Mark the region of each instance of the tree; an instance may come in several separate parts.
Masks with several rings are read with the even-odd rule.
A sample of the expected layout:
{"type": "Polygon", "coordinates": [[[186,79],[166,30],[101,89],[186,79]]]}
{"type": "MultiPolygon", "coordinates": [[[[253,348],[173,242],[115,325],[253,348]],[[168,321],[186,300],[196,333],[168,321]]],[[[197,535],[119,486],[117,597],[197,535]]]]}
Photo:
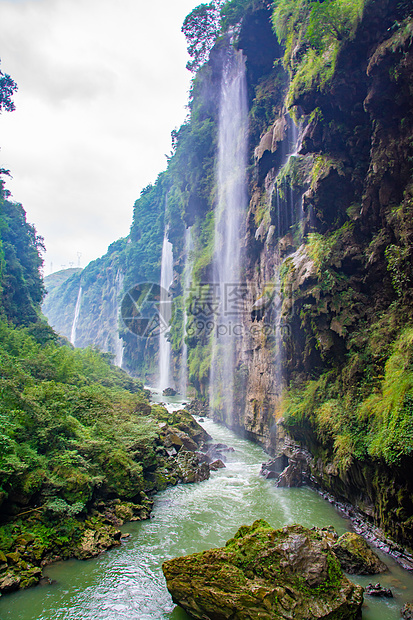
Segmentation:
{"type": "Polygon", "coordinates": [[[181,30],[184,34],[186,38],[188,52],[192,59],[185,67],[192,72],[196,72],[204,62],[208,60],[210,51],[215,42],[220,30],[220,12],[216,3],[212,2],[209,4],[202,4],[197,7],[186,16],[181,30]]]}
{"type": "Polygon", "coordinates": [[[11,98],[13,94],[17,89],[17,85],[11,77],[7,74],[4,74],[0,69],[0,114],[3,109],[7,111],[12,111],[15,109],[15,105],[11,98]]]}

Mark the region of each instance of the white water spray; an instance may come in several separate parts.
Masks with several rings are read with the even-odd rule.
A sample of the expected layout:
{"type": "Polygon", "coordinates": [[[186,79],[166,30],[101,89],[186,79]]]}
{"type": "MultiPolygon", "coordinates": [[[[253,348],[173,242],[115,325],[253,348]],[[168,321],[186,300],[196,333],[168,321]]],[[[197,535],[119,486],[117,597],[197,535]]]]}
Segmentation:
{"type": "Polygon", "coordinates": [[[121,295],[123,284],[124,278],[124,274],[119,271],[118,270],[115,282],[116,283],[115,292],[115,310],[116,322],[115,327],[116,331],[115,336],[115,357],[114,362],[117,367],[122,368],[123,362],[123,339],[119,335],[119,320],[121,304],[120,293],[121,295]]]}
{"type": "Polygon", "coordinates": [[[77,325],[80,311],[82,292],[82,287],[80,286],[79,288],[77,300],[75,308],[74,319],[72,324],[70,341],[73,346],[75,346],[76,336],[77,325]]]}
{"type": "Polygon", "coordinates": [[[173,281],[173,246],[168,240],[166,232],[165,233],[162,251],[161,270],[160,285],[161,289],[160,304],[160,312],[162,323],[159,338],[159,389],[162,390],[170,386],[170,371],[171,345],[167,337],[169,332],[169,322],[171,318],[171,306],[169,289],[173,281]]]}
{"type": "Polygon", "coordinates": [[[236,338],[233,327],[240,323],[240,294],[242,297],[242,286],[240,282],[241,252],[241,243],[244,236],[244,224],[247,207],[247,194],[246,183],[248,116],[245,62],[241,52],[230,49],[223,73],[220,104],[217,178],[218,186],[218,202],[215,213],[214,281],[213,286],[219,302],[219,310],[215,317],[215,328],[213,333],[210,381],[210,403],[212,411],[219,411],[219,417],[231,426],[234,421],[235,374],[236,368],[236,338]]]}

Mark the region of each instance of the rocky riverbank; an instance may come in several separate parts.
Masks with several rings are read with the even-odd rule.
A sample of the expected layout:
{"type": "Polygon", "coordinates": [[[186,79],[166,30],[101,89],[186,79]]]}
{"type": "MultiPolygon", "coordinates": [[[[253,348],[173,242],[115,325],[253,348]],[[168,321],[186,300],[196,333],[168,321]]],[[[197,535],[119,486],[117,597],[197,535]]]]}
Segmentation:
{"type": "Polygon", "coordinates": [[[306,484],[310,486],[350,520],[354,530],[377,548],[392,557],[406,570],[413,571],[413,556],[408,549],[388,536],[383,529],[377,526],[372,517],[373,511],[371,485],[366,482],[364,489],[364,497],[355,497],[351,492],[351,478],[339,479],[339,472],[332,467],[323,463],[321,459],[314,458],[307,448],[302,446],[287,435],[280,444],[276,453],[270,460],[262,465],[261,474],[268,479],[273,479],[276,486],[283,487],[298,487],[306,484]],[[345,500],[344,497],[352,497],[354,503],[345,500]],[[366,499],[370,493],[370,498],[367,503],[366,499]],[[341,489],[337,483],[337,479],[341,484],[341,489]],[[327,492],[326,488],[330,488],[331,492],[327,492]]]}
{"type": "Polygon", "coordinates": [[[153,503],[152,496],[158,491],[175,484],[199,482],[208,478],[211,470],[216,470],[217,447],[210,443],[211,438],[187,411],[183,410],[171,413],[161,406],[152,406],[150,414],[157,424],[158,430],[149,447],[141,446],[139,453],[135,445],[136,458],[143,464],[145,489],[138,491],[131,501],[105,493],[97,493],[95,498],[82,509],[68,503],[58,497],[44,505],[29,507],[2,525],[0,531],[0,592],[5,593],[35,585],[43,579],[43,568],[52,562],[73,557],[84,560],[94,557],[106,550],[121,544],[122,535],[119,528],[124,522],[150,519],[153,503]],[[156,455],[146,463],[142,456],[144,451],[156,455]]]}

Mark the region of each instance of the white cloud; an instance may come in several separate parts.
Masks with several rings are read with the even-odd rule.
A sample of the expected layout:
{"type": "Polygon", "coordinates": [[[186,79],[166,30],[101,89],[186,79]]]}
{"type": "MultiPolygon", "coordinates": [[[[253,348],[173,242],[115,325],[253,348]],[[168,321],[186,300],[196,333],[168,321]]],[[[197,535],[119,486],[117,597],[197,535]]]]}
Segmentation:
{"type": "Polygon", "coordinates": [[[111,242],[128,234],[134,202],[141,190],[165,168],[171,145],[170,132],[184,121],[190,77],[185,65],[187,60],[185,39],[180,30],[184,17],[199,3],[194,0],[159,0],[155,2],[130,0],[0,0],[1,69],[12,76],[20,88],[15,95],[16,111],[0,115],[1,166],[10,169],[14,179],[6,183],[16,201],[21,202],[46,244],[45,273],[50,273],[50,262],[55,270],[77,260],[77,252],[82,252],[82,266],[104,253],[111,242]]]}

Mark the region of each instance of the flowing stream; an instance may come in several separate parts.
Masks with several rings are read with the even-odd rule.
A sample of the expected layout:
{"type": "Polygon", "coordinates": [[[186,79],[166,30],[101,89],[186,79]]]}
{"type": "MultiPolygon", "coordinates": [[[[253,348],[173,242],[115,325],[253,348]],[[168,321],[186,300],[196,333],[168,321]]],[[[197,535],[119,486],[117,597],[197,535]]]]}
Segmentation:
{"type": "MultiPolygon", "coordinates": [[[[333,525],[340,534],[350,528],[350,523],[341,517],[331,505],[310,489],[279,489],[259,475],[260,465],[268,457],[260,447],[234,435],[231,431],[207,419],[203,425],[216,441],[234,447],[235,452],[227,454],[226,468],[212,473],[210,479],[199,484],[179,485],[156,495],[153,516],[149,521],[125,524],[121,529],[131,534],[120,547],[104,553],[100,557],[86,561],[71,560],[48,566],[45,572],[55,583],[3,596],[0,600],[0,619],[27,620],[189,620],[189,615],[174,605],[166,588],[161,568],[162,562],[166,559],[223,545],[242,524],[251,524],[256,518],[265,518],[274,528],[297,522],[309,527],[333,525]]],[[[380,555],[392,570],[377,577],[358,577],[357,581],[363,585],[380,580],[381,584],[392,588],[395,599],[373,599],[367,596],[362,620],[395,620],[400,618],[400,609],[405,601],[413,599],[413,576],[399,568],[390,558],[380,555]]],[[[170,398],[168,407],[181,409],[182,401],[178,398],[170,398]]],[[[157,400],[166,400],[158,394],[157,400]]]]}

